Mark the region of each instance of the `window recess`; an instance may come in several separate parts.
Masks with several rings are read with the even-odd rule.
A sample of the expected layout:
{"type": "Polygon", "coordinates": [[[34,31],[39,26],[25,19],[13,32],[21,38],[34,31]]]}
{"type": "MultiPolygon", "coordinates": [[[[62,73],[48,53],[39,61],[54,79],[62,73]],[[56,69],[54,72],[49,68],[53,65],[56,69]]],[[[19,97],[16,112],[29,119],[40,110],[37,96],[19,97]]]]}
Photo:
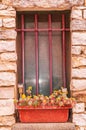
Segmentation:
{"type": "Polygon", "coordinates": [[[60,11],[58,12],[21,12],[17,12],[17,26],[16,30],[18,35],[17,36],[17,43],[18,63],[18,81],[19,83],[23,83],[25,87],[24,89],[25,89],[29,86],[33,86],[33,93],[36,94],[41,93],[39,94],[49,95],[53,90],[58,89],[62,86],[66,87],[69,85],[70,79],[70,34],[70,29],[69,27],[70,21],[69,17],[70,15],[69,11],[62,12],[60,11]]]}

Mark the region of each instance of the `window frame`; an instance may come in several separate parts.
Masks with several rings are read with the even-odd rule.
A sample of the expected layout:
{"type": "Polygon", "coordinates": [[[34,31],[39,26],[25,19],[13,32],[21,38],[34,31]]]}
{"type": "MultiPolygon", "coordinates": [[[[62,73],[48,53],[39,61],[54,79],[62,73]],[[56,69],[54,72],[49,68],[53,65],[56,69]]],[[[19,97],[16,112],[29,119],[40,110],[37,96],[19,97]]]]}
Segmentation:
{"type": "MultiPolygon", "coordinates": [[[[22,82],[24,85],[24,52],[25,54],[24,49],[24,34],[27,30],[27,32],[30,31],[35,31],[35,42],[36,50],[35,48],[36,53],[35,51],[36,59],[36,94],[38,94],[39,93],[38,88],[39,88],[38,83],[39,85],[38,80],[39,75],[38,72],[38,31],[43,31],[42,29],[38,29],[38,16],[36,11],[35,16],[35,28],[33,29],[25,29],[24,26],[25,21],[24,20],[24,13],[26,12],[22,12],[21,17],[21,28],[16,28],[17,33],[18,32],[21,32],[22,50],[22,82]]],[[[67,30],[69,33],[70,29],[65,27],[65,13],[62,12],[61,17],[61,21],[62,19],[61,23],[62,27],[60,28],[54,29],[54,31],[61,31],[62,33],[62,73],[63,81],[63,85],[65,88],[67,84],[66,81],[66,52],[65,45],[66,47],[65,43],[66,44],[65,34],[67,30]]],[[[50,41],[49,45],[50,43],[49,49],[50,47],[49,52],[49,57],[50,55],[49,60],[50,61],[49,64],[50,66],[49,67],[50,73],[49,71],[50,79],[50,94],[51,94],[53,90],[52,87],[52,53],[51,55],[52,51],[52,35],[51,37],[53,29],[52,28],[51,14],[49,14],[48,17],[48,30],[47,30],[49,33],[49,43],[50,41]]]]}

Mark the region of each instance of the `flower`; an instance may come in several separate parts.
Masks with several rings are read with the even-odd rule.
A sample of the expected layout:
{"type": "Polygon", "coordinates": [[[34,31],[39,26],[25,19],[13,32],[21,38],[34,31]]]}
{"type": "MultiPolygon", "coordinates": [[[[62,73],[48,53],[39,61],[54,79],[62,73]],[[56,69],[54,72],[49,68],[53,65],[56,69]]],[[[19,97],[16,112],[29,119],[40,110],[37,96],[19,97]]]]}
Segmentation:
{"type": "Polygon", "coordinates": [[[27,95],[31,95],[32,91],[32,86],[28,86],[28,89],[25,91],[29,94],[27,95]]]}
{"type": "Polygon", "coordinates": [[[20,106],[36,107],[44,107],[48,106],[48,107],[52,106],[59,107],[65,106],[69,106],[73,107],[74,106],[76,102],[75,98],[71,97],[69,98],[67,95],[68,91],[67,93],[67,89],[62,87],[60,90],[56,90],[52,92],[54,93],[50,94],[50,96],[46,96],[42,95],[38,94],[40,95],[32,95],[32,86],[29,86],[27,90],[25,91],[29,94],[27,96],[24,94],[21,95],[19,99],[16,103],[20,106]]]}
{"type": "Polygon", "coordinates": [[[25,99],[26,97],[25,93],[24,95],[23,93],[21,96],[22,99],[25,99]]]}

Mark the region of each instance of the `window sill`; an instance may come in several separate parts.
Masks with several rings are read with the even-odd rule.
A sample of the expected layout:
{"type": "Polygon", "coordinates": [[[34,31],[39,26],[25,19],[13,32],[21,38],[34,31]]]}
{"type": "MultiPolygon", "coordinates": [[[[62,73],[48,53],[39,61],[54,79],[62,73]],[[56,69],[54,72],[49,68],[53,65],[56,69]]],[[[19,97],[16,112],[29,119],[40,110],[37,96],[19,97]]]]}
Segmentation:
{"type": "Polygon", "coordinates": [[[56,130],[75,130],[75,125],[72,123],[68,122],[66,123],[15,123],[17,124],[13,125],[12,130],[53,130],[51,129],[56,130]]]}

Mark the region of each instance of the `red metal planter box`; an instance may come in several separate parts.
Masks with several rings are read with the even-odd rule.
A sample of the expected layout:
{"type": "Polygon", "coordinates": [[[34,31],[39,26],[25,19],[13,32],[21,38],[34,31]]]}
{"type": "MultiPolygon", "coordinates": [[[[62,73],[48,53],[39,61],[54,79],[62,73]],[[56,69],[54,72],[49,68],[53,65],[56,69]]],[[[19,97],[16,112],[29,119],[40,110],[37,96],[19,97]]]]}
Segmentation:
{"type": "Polygon", "coordinates": [[[69,112],[70,107],[53,107],[39,108],[30,108],[26,106],[17,106],[17,107],[19,114],[20,121],[24,123],[26,122],[33,123],[31,122],[35,123],[38,122],[42,123],[47,122],[67,122],[68,118],[69,112]]]}

